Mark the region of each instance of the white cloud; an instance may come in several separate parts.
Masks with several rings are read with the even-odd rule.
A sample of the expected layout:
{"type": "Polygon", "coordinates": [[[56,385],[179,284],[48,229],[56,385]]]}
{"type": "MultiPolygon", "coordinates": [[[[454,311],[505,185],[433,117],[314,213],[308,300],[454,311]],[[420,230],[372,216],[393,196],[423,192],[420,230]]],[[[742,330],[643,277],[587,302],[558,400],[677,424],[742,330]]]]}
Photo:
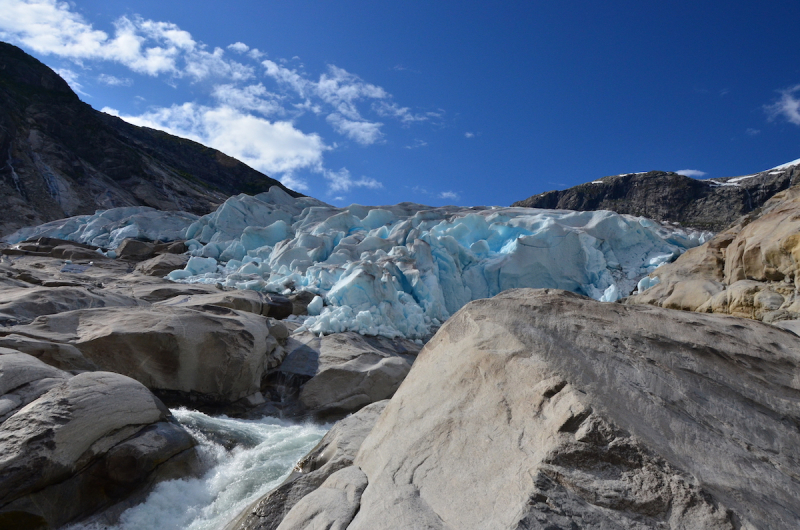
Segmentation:
{"type": "Polygon", "coordinates": [[[229,45],[227,48],[238,53],[242,54],[247,52],[251,49],[247,45],[241,42],[236,42],[236,43],[229,45]]]}
{"type": "Polygon", "coordinates": [[[442,199],[453,200],[459,200],[460,196],[458,193],[451,191],[444,191],[444,192],[439,193],[438,198],[442,199]]]}
{"type": "Polygon", "coordinates": [[[706,175],[707,173],[703,171],[694,169],[684,169],[675,171],[675,173],[686,176],[691,177],[701,177],[706,175]]]}
{"type": "Polygon", "coordinates": [[[747,128],[745,132],[748,136],[756,136],[756,135],[760,134],[761,131],[757,129],[751,128],[747,128]]]}
{"type": "Polygon", "coordinates": [[[112,61],[122,64],[137,73],[153,76],[164,74],[180,77],[185,75],[197,80],[212,76],[228,77],[235,80],[248,79],[254,75],[253,68],[223,58],[223,51],[219,47],[210,53],[192,38],[191,34],[172,23],[149,20],[136,16],[132,18],[124,16],[114,21],[114,37],[103,31],[94,29],[81,15],[72,11],[68,3],[55,0],[4,0],[0,15],[0,39],[20,44],[37,52],[69,59],[79,64],[88,60],[112,61]]]}
{"type": "Polygon", "coordinates": [[[413,114],[408,107],[401,107],[394,102],[390,103],[382,101],[373,105],[374,110],[381,116],[394,117],[398,119],[405,124],[408,124],[417,121],[426,121],[430,118],[426,115],[418,114],[413,114]]]}
{"type": "Polygon", "coordinates": [[[781,117],[796,125],[800,125],[800,100],[795,96],[800,90],[800,85],[795,86],[781,91],[781,95],[780,99],[771,105],[765,107],[771,119],[781,117]]]}
{"type": "Polygon", "coordinates": [[[65,80],[72,90],[78,93],[86,96],[87,94],[82,90],[83,86],[78,80],[80,76],[79,74],[70,69],[61,68],[54,70],[59,76],[65,80]]]}
{"type": "Polygon", "coordinates": [[[383,137],[383,133],[379,130],[383,123],[377,122],[360,121],[350,120],[337,113],[333,113],[326,117],[327,120],[339,134],[346,136],[362,145],[370,145],[380,141],[383,137]]]}
{"type": "MultiPolygon", "coordinates": [[[[120,116],[128,122],[165,131],[171,134],[191,139],[219,150],[244,162],[254,168],[276,178],[290,179],[295,171],[306,169],[321,172],[323,153],[329,149],[317,134],[307,134],[295,128],[289,121],[271,121],[243,113],[227,105],[212,107],[189,103],[164,108],[157,108],[138,116],[120,116]]],[[[114,109],[104,108],[105,113],[120,115],[114,109]]]]}
{"type": "Polygon", "coordinates": [[[467,138],[471,138],[475,137],[475,134],[471,132],[465,132],[465,137],[467,138]]]}
{"type": "Polygon", "coordinates": [[[260,83],[256,85],[250,85],[240,88],[233,84],[227,84],[217,85],[212,88],[211,94],[219,103],[236,109],[252,111],[258,112],[265,116],[286,114],[281,102],[281,97],[276,94],[267,91],[263,84],[260,83]]]}
{"type": "Polygon", "coordinates": [[[130,78],[120,78],[112,75],[104,74],[100,74],[97,78],[98,81],[104,84],[111,86],[131,86],[133,82],[130,78]]]}
{"type": "Polygon", "coordinates": [[[354,180],[351,176],[350,171],[343,167],[340,171],[325,170],[323,174],[328,183],[328,193],[331,194],[338,192],[349,192],[352,188],[361,187],[372,189],[378,189],[383,187],[382,183],[374,179],[362,176],[359,180],[354,180]]]}
{"type": "Polygon", "coordinates": [[[428,145],[429,144],[425,141],[420,139],[415,139],[411,145],[406,145],[405,148],[408,149],[414,149],[424,147],[428,145]]]}

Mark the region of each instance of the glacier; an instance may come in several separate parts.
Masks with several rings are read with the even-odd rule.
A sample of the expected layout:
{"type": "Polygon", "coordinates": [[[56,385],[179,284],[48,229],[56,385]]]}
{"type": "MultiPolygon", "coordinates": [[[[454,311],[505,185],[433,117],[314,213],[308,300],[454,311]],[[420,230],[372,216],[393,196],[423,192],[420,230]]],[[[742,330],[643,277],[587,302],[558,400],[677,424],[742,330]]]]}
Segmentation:
{"type": "Polygon", "coordinates": [[[200,217],[182,212],[162,212],[146,207],[116,208],[21,230],[6,239],[10,243],[45,236],[92,244],[107,249],[107,256],[127,236],[159,241],[186,239],[191,257],[185,268],[171,272],[167,278],[177,282],[220,284],[224,287],[289,294],[303,289],[316,295],[301,328],[322,335],[350,330],[369,335],[426,340],[443,322],[469,301],[493,296],[506,289],[522,287],[565,289],[610,303],[647,284],[639,280],[660,266],[710,238],[711,233],[661,224],[648,219],[604,211],[584,212],[503,207],[433,207],[412,203],[383,206],[352,205],[341,209],[309,197],[293,198],[275,186],[263,194],[232,196],[213,213],[200,217]]]}

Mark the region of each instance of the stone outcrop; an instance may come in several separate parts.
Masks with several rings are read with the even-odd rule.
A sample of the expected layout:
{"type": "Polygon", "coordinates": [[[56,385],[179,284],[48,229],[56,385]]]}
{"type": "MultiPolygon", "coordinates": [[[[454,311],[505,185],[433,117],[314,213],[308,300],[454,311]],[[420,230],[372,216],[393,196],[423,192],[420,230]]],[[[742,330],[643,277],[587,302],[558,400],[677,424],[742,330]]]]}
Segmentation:
{"type": "Polygon", "coordinates": [[[649,276],[658,278],[659,283],[628,298],[626,304],[648,304],[673,309],[726,314],[773,323],[800,318],[800,300],[796,297],[800,285],[800,187],[793,187],[776,195],[759,210],[718,235],[702,246],[689,250],[673,263],[660,267],[649,276]]]}
{"type": "Polygon", "coordinates": [[[105,372],[84,373],[74,376],[45,364],[27,354],[0,348],[0,527],[17,529],[58,527],[71,521],[85,517],[114,503],[162,478],[170,478],[191,472],[197,465],[193,439],[172,417],[162,403],[137,381],[121,375],[105,372]]]}
{"type": "MultiPolygon", "coordinates": [[[[303,501],[306,505],[310,502],[306,497],[313,492],[337,472],[346,468],[351,469],[353,461],[363,441],[372,429],[388,401],[385,400],[368,405],[357,412],[335,423],[331,429],[308,455],[298,463],[292,475],[280,486],[258,500],[227,526],[225,530],[275,530],[297,503],[303,501]]],[[[306,526],[300,528],[310,528],[314,526],[306,526]]]]}
{"type": "Polygon", "coordinates": [[[565,291],[519,289],[470,303],[452,317],[422,351],[412,369],[361,446],[353,465],[340,471],[287,514],[280,529],[304,528],[390,529],[574,528],[789,529],[800,525],[800,477],[797,472],[800,455],[800,349],[795,335],[755,321],[642,306],[600,303],[565,291]]]}
{"type": "Polygon", "coordinates": [[[677,222],[684,226],[720,232],[740,217],[757,209],[775,194],[800,182],[800,165],[789,167],[764,171],[749,176],[701,180],[670,172],[653,171],[610,176],[563,190],[548,191],[517,202],[512,205],[536,208],[577,210],[581,211],[604,210],[645,217],[664,222],[677,222]]]}
{"type": "Polygon", "coordinates": [[[347,332],[318,337],[307,331],[290,335],[286,345],[287,354],[281,365],[270,374],[271,391],[277,395],[272,397],[273,401],[284,401],[284,406],[298,405],[299,412],[312,414],[319,417],[340,417],[371,403],[391,397],[408,373],[421,347],[415,343],[404,339],[388,339],[384,337],[363,336],[354,332],[347,332]],[[286,403],[287,396],[298,398],[296,403],[286,403]]]}
{"type": "Polygon", "coordinates": [[[273,185],[279,186],[293,196],[300,196],[275,180],[218,151],[160,131],[132,125],[118,118],[97,111],[81,101],[64,80],[49,68],[13,45],[0,42],[0,205],[4,213],[0,225],[0,235],[7,235],[21,227],[37,225],[48,221],[120,206],[149,206],[164,210],[178,210],[201,214],[209,212],[231,195],[266,191],[273,185]],[[76,134],[76,131],[91,131],[91,134],[76,134]]]}
{"type": "Polygon", "coordinates": [[[268,357],[277,347],[275,339],[270,340],[268,322],[264,317],[217,306],[205,306],[202,311],[187,308],[154,306],[79,310],[39,317],[30,324],[8,328],[10,333],[40,340],[72,345],[99,369],[124,374],[141,382],[148,388],[167,397],[172,393],[210,404],[229,404],[260,391],[268,357]]]}

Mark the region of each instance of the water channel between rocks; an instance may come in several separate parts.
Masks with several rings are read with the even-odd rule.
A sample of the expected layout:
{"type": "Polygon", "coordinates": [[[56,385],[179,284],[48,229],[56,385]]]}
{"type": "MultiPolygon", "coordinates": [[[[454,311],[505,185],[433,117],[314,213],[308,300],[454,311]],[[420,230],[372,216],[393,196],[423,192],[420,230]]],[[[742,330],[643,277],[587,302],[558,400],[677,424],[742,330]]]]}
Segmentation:
{"type": "Polygon", "coordinates": [[[64,530],[137,530],[146,529],[177,530],[219,530],[255,500],[280,484],[289,474],[294,465],[318,443],[331,426],[308,423],[300,423],[268,417],[257,420],[246,420],[224,417],[212,417],[200,412],[181,408],[172,410],[175,418],[198,439],[201,456],[209,469],[200,477],[165,481],[156,486],[144,502],[125,511],[115,526],[94,524],[69,526],[64,530]]]}

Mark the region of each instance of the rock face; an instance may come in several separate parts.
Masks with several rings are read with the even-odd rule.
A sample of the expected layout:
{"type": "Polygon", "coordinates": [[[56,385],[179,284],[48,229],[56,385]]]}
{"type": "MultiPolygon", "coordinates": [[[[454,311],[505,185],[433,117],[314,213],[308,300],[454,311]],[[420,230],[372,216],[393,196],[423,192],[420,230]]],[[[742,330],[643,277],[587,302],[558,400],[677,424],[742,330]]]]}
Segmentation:
{"type": "Polygon", "coordinates": [[[660,221],[677,222],[682,225],[706,230],[719,231],[726,228],[740,217],[760,207],[776,193],[800,182],[800,165],[766,171],[743,177],[697,180],[676,173],[656,171],[611,176],[563,190],[551,191],[529,197],[512,205],[536,208],[577,210],[582,211],[605,210],[645,217],[660,221]]]}
{"type": "Polygon", "coordinates": [[[0,527],[17,529],[57,527],[106,507],[150,483],[159,476],[172,476],[190,471],[195,458],[194,439],[174,421],[165,406],[141,384],[125,376],[104,372],[85,373],[75,376],[49,366],[28,355],[0,348],[0,527]]]}
{"type": "MultiPolygon", "coordinates": [[[[13,334],[74,346],[99,369],[124,374],[139,381],[152,390],[165,393],[180,393],[210,404],[231,403],[260,391],[261,381],[267,362],[269,329],[267,320],[261,316],[216,306],[205,306],[202,311],[187,308],[169,307],[108,308],[71,311],[37,318],[32,324],[10,328],[13,334]]],[[[271,344],[273,351],[278,344],[273,340],[271,344]]]]}
{"type": "Polygon", "coordinates": [[[278,369],[271,376],[271,380],[295,387],[288,391],[297,391],[301,410],[319,416],[340,416],[358,410],[366,405],[391,397],[408,373],[420,348],[416,343],[407,340],[365,336],[352,332],[339,333],[318,337],[308,332],[291,335],[286,345],[287,355],[278,369]]]}
{"type": "MultiPolygon", "coordinates": [[[[324,483],[332,475],[343,469],[352,469],[352,463],[363,441],[372,429],[388,401],[385,400],[368,405],[357,412],[337,422],[314,449],[296,466],[295,471],[283,484],[257,501],[227,526],[225,530],[275,530],[279,525],[286,526],[289,522],[281,522],[299,501],[311,505],[310,510],[314,511],[318,506],[315,500],[306,498],[324,483]]],[[[296,512],[305,514],[309,510],[303,509],[296,512]]],[[[314,526],[299,526],[299,528],[311,528],[314,526]]]]}
{"type": "Polygon", "coordinates": [[[777,194],[760,209],[703,245],[688,251],[673,263],[658,268],[650,276],[657,277],[659,283],[628,298],[625,303],[654,305],[667,308],[704,312],[729,314],[773,323],[800,318],[800,302],[797,298],[797,291],[800,285],[800,188],[796,186],[777,194]]]}
{"type": "Polygon", "coordinates": [[[669,311],[657,307],[602,304],[574,294],[552,290],[510,290],[494,298],[472,302],[450,319],[420,354],[411,372],[362,444],[353,466],[336,473],[316,492],[315,503],[296,503],[280,529],[304,527],[362,529],[605,528],[790,529],[800,525],[800,478],[797,473],[800,456],[800,353],[796,336],[758,322],[721,316],[669,311]]]}
{"type": "Polygon", "coordinates": [[[191,141],[151,129],[131,125],[117,118],[97,111],[80,101],[64,80],[46,66],[16,47],[0,42],[0,204],[4,213],[0,227],[0,235],[6,235],[20,228],[62,218],[120,206],[149,206],[164,210],[181,210],[201,214],[206,214],[231,195],[243,192],[259,193],[276,184],[294,196],[299,195],[269,177],[222,153],[191,141]],[[84,130],[88,134],[74,134],[84,130]]]}

